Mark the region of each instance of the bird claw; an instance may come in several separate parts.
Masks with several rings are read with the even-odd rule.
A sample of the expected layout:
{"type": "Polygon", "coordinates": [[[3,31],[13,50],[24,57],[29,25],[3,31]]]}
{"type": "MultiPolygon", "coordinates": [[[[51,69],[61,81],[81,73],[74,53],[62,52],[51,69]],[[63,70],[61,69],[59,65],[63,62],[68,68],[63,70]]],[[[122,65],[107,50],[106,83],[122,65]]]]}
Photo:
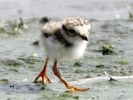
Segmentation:
{"type": "MultiPolygon", "coordinates": [[[[46,82],[44,83],[52,83],[52,82],[49,78],[45,76],[46,82]]],[[[42,79],[42,81],[43,81],[43,80],[42,79]]]]}
{"type": "Polygon", "coordinates": [[[40,77],[42,78],[42,84],[51,83],[53,83],[51,81],[46,74],[43,73],[42,75],[42,71],[36,78],[34,81],[35,84],[40,77]]]}

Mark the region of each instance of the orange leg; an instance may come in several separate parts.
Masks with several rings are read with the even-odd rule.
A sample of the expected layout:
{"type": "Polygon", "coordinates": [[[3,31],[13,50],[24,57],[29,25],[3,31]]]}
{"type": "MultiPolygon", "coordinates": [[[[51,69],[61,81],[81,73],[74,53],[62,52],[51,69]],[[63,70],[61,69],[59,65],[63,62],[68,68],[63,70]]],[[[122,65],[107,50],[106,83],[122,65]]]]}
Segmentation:
{"type": "Polygon", "coordinates": [[[37,77],[35,78],[34,83],[36,83],[39,78],[42,77],[42,84],[43,84],[47,83],[45,82],[52,83],[46,74],[46,70],[48,62],[48,58],[46,58],[46,61],[43,69],[37,77]]]}
{"type": "Polygon", "coordinates": [[[81,88],[78,88],[70,84],[62,77],[61,76],[59,70],[57,68],[57,59],[54,63],[53,68],[54,75],[55,75],[63,82],[66,87],[67,88],[71,90],[69,91],[75,91],[84,92],[89,90],[89,88],[83,88],[85,89],[81,88]]]}

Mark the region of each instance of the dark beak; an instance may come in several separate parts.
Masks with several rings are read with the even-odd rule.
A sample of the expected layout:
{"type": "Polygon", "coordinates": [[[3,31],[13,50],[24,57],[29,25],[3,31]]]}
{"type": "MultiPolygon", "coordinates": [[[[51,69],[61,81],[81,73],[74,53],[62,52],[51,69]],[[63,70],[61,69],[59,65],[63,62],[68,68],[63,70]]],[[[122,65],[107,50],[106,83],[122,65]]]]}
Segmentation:
{"type": "Polygon", "coordinates": [[[88,37],[84,36],[85,35],[80,35],[80,37],[84,40],[88,41],[88,37]]]}

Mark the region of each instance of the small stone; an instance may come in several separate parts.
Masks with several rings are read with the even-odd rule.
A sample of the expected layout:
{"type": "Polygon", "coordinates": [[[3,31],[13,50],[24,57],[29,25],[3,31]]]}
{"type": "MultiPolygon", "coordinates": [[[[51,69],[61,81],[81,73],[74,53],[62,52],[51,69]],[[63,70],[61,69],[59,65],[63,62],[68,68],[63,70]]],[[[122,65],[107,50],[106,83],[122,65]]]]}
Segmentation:
{"type": "Polygon", "coordinates": [[[40,19],[40,23],[45,23],[49,22],[49,19],[47,17],[43,17],[40,19]]]}

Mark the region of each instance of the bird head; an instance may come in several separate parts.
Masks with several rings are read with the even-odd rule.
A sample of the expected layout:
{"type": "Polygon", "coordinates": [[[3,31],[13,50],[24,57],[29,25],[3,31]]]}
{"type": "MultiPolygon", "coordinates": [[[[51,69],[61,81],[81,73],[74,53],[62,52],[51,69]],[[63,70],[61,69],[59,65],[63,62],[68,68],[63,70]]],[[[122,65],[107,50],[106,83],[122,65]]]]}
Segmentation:
{"type": "Polygon", "coordinates": [[[88,20],[83,19],[85,18],[75,17],[71,17],[65,20],[64,21],[63,26],[62,24],[62,29],[63,29],[65,33],[64,33],[66,37],[74,39],[74,37],[75,37],[81,40],[88,41],[89,32],[91,27],[91,26],[88,20]]]}

